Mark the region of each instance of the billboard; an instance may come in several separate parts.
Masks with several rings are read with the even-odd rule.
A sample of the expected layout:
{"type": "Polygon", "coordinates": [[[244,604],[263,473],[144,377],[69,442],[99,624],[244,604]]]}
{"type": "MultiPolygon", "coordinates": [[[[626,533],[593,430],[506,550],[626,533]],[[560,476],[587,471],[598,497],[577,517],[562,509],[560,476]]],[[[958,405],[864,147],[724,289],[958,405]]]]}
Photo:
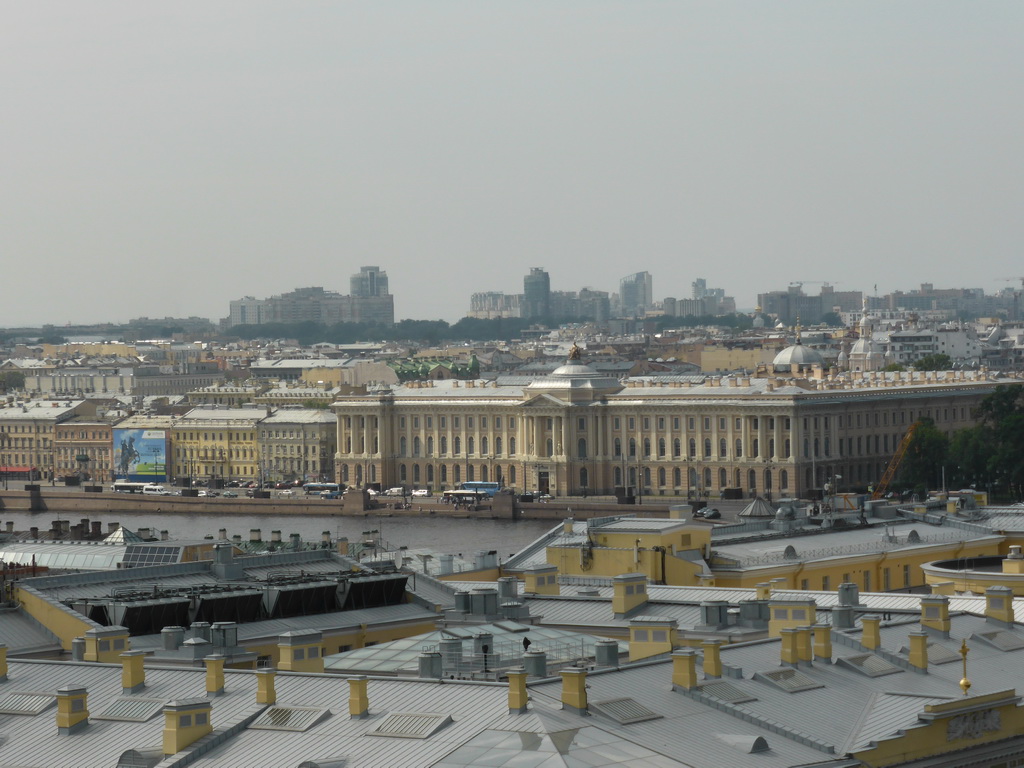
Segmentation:
{"type": "Polygon", "coordinates": [[[116,478],[137,482],[150,482],[159,483],[168,481],[166,450],[167,444],[167,434],[165,430],[131,429],[122,429],[114,428],[113,433],[113,445],[114,473],[116,478]]]}

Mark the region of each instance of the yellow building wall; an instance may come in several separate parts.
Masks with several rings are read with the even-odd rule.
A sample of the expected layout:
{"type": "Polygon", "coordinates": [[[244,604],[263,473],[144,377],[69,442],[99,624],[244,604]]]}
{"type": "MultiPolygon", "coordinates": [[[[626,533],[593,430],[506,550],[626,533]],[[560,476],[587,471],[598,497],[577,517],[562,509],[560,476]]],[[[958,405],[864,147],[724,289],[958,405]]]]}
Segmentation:
{"type": "MultiPolygon", "coordinates": [[[[1024,711],[1013,702],[1015,691],[1009,690],[986,695],[961,698],[939,705],[926,705],[921,709],[937,719],[923,722],[919,727],[910,727],[901,735],[879,741],[873,748],[852,753],[862,764],[883,768],[907,763],[933,756],[954,753],[961,750],[974,750],[985,744],[1019,736],[1024,725],[1024,711]],[[963,728],[963,735],[958,738],[950,738],[951,721],[956,717],[973,716],[990,711],[998,714],[998,718],[985,718],[989,725],[979,734],[963,728]]],[[[1010,765],[1006,760],[993,759],[984,761],[984,765],[1010,765]]]]}
{"type": "Polygon", "coordinates": [[[73,638],[84,636],[85,632],[96,627],[76,612],[69,608],[54,605],[38,596],[16,586],[14,592],[15,599],[19,602],[24,610],[37,621],[58,637],[64,650],[71,651],[73,638]]]}
{"type": "Polygon", "coordinates": [[[494,582],[503,575],[499,567],[480,570],[460,571],[451,574],[437,575],[435,578],[442,581],[462,581],[485,582],[494,582]]]}

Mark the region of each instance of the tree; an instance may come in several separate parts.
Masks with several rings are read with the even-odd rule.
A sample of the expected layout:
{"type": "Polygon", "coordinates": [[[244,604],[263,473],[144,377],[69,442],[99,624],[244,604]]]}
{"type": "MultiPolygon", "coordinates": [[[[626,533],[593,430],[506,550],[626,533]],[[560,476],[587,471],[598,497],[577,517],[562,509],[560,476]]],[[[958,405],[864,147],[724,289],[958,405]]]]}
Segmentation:
{"type": "Polygon", "coordinates": [[[20,371],[14,370],[11,370],[0,373],[0,389],[6,392],[24,389],[25,381],[25,375],[20,371]]]}
{"type": "Polygon", "coordinates": [[[902,484],[913,487],[920,492],[925,491],[930,487],[937,487],[941,480],[941,467],[946,463],[948,452],[948,440],[945,434],[936,427],[933,420],[925,418],[920,420],[905,454],[899,469],[899,477],[902,484]]]}
{"type": "Polygon", "coordinates": [[[833,311],[831,312],[827,312],[822,315],[819,321],[820,323],[830,327],[842,327],[844,324],[841,317],[833,311]]]}
{"type": "Polygon", "coordinates": [[[880,369],[884,372],[902,372],[906,370],[902,364],[896,363],[891,363],[880,369]]]}
{"type": "Polygon", "coordinates": [[[944,371],[951,370],[952,366],[952,360],[947,354],[941,353],[933,353],[923,357],[913,363],[914,369],[918,371],[936,371],[940,370],[944,371]]]}

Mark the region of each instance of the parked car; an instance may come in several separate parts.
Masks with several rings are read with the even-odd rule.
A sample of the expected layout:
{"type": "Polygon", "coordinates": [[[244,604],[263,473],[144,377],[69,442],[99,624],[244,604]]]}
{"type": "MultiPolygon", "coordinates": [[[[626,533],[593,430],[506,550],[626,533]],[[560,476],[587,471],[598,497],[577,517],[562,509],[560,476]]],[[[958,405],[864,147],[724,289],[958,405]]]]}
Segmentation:
{"type": "Polygon", "coordinates": [[[222,496],[225,498],[237,498],[239,493],[229,490],[223,492],[222,496]]]}
{"type": "Polygon", "coordinates": [[[696,511],[693,515],[693,519],[720,519],[722,516],[719,510],[714,508],[705,508],[696,511]]]}
{"type": "Polygon", "coordinates": [[[278,491],[278,497],[290,497],[294,496],[294,491],[288,489],[278,491]]]}
{"type": "Polygon", "coordinates": [[[429,489],[414,489],[411,494],[414,497],[428,497],[432,495],[429,489]]]}

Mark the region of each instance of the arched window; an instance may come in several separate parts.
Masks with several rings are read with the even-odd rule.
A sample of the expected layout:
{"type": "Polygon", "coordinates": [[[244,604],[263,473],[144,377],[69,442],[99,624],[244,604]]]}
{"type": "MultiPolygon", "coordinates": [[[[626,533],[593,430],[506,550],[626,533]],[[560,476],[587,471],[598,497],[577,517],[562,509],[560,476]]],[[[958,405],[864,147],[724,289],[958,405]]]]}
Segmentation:
{"type": "Polygon", "coordinates": [[[827,435],[824,439],[824,456],[829,457],[831,452],[830,445],[830,439],[827,435]]]}
{"type": "Polygon", "coordinates": [[[434,481],[434,468],[432,465],[428,465],[426,469],[426,477],[427,483],[432,484],[434,481]]]}
{"type": "Polygon", "coordinates": [[[748,474],[748,478],[749,490],[752,492],[756,492],[757,486],[757,474],[755,470],[751,469],[748,474]]]}
{"type": "Polygon", "coordinates": [[[416,457],[420,456],[421,448],[421,440],[417,435],[413,440],[413,456],[416,457]]]}
{"type": "Polygon", "coordinates": [[[705,458],[710,458],[712,454],[712,447],[710,438],[704,438],[704,454],[705,458]]]}
{"type": "Polygon", "coordinates": [[[675,438],[673,442],[673,456],[677,458],[681,457],[681,441],[679,438],[675,438]]]}
{"type": "Polygon", "coordinates": [[[516,485],[516,468],[514,465],[510,465],[508,475],[508,482],[512,485],[516,485]]]}
{"type": "Polygon", "coordinates": [[[769,452],[768,454],[769,458],[775,458],[776,455],[775,450],[776,445],[774,439],[769,439],[769,452]]]}
{"type": "Polygon", "coordinates": [[[810,489],[814,487],[812,469],[807,467],[805,475],[805,484],[807,489],[810,489]]]}
{"type": "Polygon", "coordinates": [[[407,482],[407,469],[405,464],[399,464],[399,481],[403,483],[407,482]]]}
{"type": "Polygon", "coordinates": [[[488,482],[488,466],[481,466],[480,471],[480,476],[481,474],[480,480],[484,482],[488,482]]]}
{"type": "Polygon", "coordinates": [[[764,472],[764,490],[769,493],[772,489],[772,475],[771,470],[767,469],[764,472]]]}
{"type": "Polygon", "coordinates": [[[358,465],[355,468],[355,479],[356,485],[362,485],[363,481],[363,477],[362,466],[358,465]]]}
{"type": "Polygon", "coordinates": [[[636,457],[636,441],[634,438],[630,438],[628,443],[629,449],[629,457],[636,457]]]}
{"type": "Polygon", "coordinates": [[[475,480],[475,467],[470,464],[467,468],[466,478],[469,483],[475,480]]]}
{"type": "Polygon", "coordinates": [[[721,438],[719,441],[719,457],[724,458],[727,456],[727,442],[725,438],[721,438]]]}
{"type": "Polygon", "coordinates": [[[659,438],[658,443],[658,456],[662,457],[666,456],[666,442],[664,438],[659,438]]]}
{"type": "Polygon", "coordinates": [[[421,482],[421,468],[419,464],[413,464],[413,482],[417,483],[421,482]]]}
{"type": "Polygon", "coordinates": [[[735,446],[736,450],[735,457],[740,459],[743,455],[743,448],[742,439],[738,438],[735,442],[735,446]]]}
{"type": "Polygon", "coordinates": [[[752,442],[752,456],[756,457],[760,456],[759,447],[759,438],[754,438],[752,442]]]}
{"type": "Polygon", "coordinates": [[[485,436],[481,438],[481,455],[485,456],[489,453],[488,448],[488,438],[485,436]]]}
{"type": "Polygon", "coordinates": [[[405,436],[401,436],[399,443],[399,455],[404,457],[407,453],[407,439],[405,436]]]}
{"type": "Polygon", "coordinates": [[[787,438],[784,442],[784,453],[783,458],[791,458],[791,441],[787,438]]]}
{"type": "Polygon", "coordinates": [[[649,467],[645,467],[643,472],[644,488],[650,488],[651,484],[651,471],[649,467]]]}
{"type": "Polygon", "coordinates": [[[688,486],[691,488],[695,488],[698,484],[698,479],[697,470],[694,468],[690,468],[688,471],[688,486]]]}
{"type": "Polygon", "coordinates": [[[427,441],[427,455],[432,456],[434,452],[434,439],[432,436],[428,436],[427,441]]]}
{"type": "Polygon", "coordinates": [[[579,472],[579,483],[581,488],[586,489],[588,486],[588,470],[585,468],[581,468],[579,472]]]}
{"type": "Polygon", "coordinates": [[[471,435],[467,440],[467,455],[474,455],[475,451],[475,438],[471,435]]]}
{"type": "MultiPolygon", "coordinates": [[[[352,443],[351,436],[347,436],[345,442],[345,453],[352,453],[352,443]]],[[[189,448],[189,455],[191,456],[192,451],[189,448]]]]}
{"type": "Polygon", "coordinates": [[[461,481],[461,465],[457,464],[453,466],[453,481],[457,486],[461,481]]]}
{"type": "Polygon", "coordinates": [[[613,475],[614,475],[614,485],[618,486],[622,486],[622,471],[620,467],[615,467],[613,475]]]}
{"type": "Polygon", "coordinates": [[[447,465],[440,465],[440,483],[447,483],[447,465]]]}
{"type": "Polygon", "coordinates": [[[644,457],[651,457],[651,442],[649,438],[644,438],[643,445],[643,453],[644,457]]]}
{"type": "Polygon", "coordinates": [[[694,458],[697,456],[696,450],[696,443],[694,438],[690,438],[688,442],[688,453],[689,457],[694,458]]]}
{"type": "Polygon", "coordinates": [[[780,488],[783,490],[788,490],[788,470],[782,470],[780,474],[780,488]]]}
{"type": "Polygon", "coordinates": [[[616,458],[621,456],[621,449],[622,447],[620,438],[616,437],[613,443],[613,454],[616,458]]]}
{"type": "Polygon", "coordinates": [[[509,451],[508,449],[509,456],[516,456],[516,441],[515,437],[510,437],[509,440],[509,451]]]}
{"type": "Polygon", "coordinates": [[[804,458],[810,458],[810,445],[809,441],[806,437],[803,442],[803,446],[804,458]]]}
{"type": "Polygon", "coordinates": [[[458,436],[456,436],[453,441],[453,455],[460,455],[461,451],[461,438],[458,436]]]}
{"type": "Polygon", "coordinates": [[[369,473],[370,477],[369,480],[371,483],[377,481],[377,467],[375,464],[371,464],[369,468],[369,473]]]}
{"type": "Polygon", "coordinates": [[[341,482],[347,483],[349,479],[349,467],[346,463],[341,466],[341,482]]]}
{"type": "Polygon", "coordinates": [[[660,467],[658,470],[658,483],[659,487],[664,487],[666,484],[666,471],[664,467],[660,467]]]}
{"type": "Polygon", "coordinates": [[[553,441],[550,437],[546,441],[546,457],[553,457],[553,441]]]}
{"type": "Polygon", "coordinates": [[[734,486],[738,488],[742,487],[741,476],[741,470],[737,468],[734,474],[735,481],[734,486]]]}
{"type": "Polygon", "coordinates": [[[673,486],[679,488],[682,484],[682,474],[680,468],[676,467],[673,472],[673,486]]]}
{"type": "Polygon", "coordinates": [[[442,436],[440,439],[440,452],[442,456],[447,454],[447,450],[448,446],[447,441],[447,436],[442,436]]]}
{"type": "MultiPolygon", "coordinates": [[[[703,482],[705,490],[710,490],[712,485],[712,472],[710,468],[705,468],[704,473],[703,482]]],[[[724,472],[724,469],[721,471],[724,472]]]]}
{"type": "Polygon", "coordinates": [[[577,446],[577,455],[579,459],[583,459],[587,458],[587,444],[585,438],[579,438],[577,446]]]}
{"type": "Polygon", "coordinates": [[[495,455],[502,455],[502,437],[495,437],[495,455]]]}
{"type": "Polygon", "coordinates": [[[630,467],[628,472],[629,476],[629,484],[635,487],[637,484],[637,476],[635,467],[630,467]]]}

